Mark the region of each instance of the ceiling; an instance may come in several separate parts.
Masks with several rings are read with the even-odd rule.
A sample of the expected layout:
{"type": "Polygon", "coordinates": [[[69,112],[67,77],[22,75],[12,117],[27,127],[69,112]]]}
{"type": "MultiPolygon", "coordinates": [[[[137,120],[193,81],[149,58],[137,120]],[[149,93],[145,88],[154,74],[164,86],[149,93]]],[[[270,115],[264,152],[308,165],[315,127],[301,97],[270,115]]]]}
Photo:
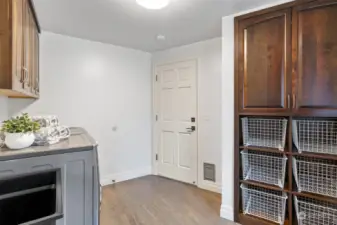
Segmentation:
{"type": "Polygon", "coordinates": [[[275,0],[171,0],[171,4],[166,8],[159,10],[148,10],[137,5],[135,0],[34,0],[35,6],[42,29],[56,33],[117,45],[152,52],[221,36],[221,17],[265,4],[275,2],[275,0]],[[157,40],[157,35],[164,35],[166,40],[157,40]]]}

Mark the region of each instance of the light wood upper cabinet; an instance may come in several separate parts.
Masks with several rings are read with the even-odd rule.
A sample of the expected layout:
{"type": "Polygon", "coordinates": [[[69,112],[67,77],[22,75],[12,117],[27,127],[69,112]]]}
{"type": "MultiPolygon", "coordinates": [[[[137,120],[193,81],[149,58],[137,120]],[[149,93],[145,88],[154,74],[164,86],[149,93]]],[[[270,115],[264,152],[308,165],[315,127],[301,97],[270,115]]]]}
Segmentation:
{"type": "Polygon", "coordinates": [[[39,80],[38,57],[39,28],[32,2],[29,0],[0,0],[0,15],[5,15],[0,17],[0,93],[12,97],[22,97],[39,98],[39,93],[35,90],[39,89],[37,80],[39,80]],[[8,18],[7,22],[3,21],[8,18]]]}

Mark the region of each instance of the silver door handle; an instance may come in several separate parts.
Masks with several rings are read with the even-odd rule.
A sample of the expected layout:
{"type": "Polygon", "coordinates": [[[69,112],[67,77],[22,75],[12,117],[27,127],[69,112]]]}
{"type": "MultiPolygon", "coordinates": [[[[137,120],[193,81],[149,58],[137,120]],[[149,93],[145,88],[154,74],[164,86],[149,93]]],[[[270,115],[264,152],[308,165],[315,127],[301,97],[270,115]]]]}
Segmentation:
{"type": "Polygon", "coordinates": [[[191,128],[187,128],[187,131],[192,132],[193,132],[197,129],[196,128],[195,126],[191,126],[191,128]]]}

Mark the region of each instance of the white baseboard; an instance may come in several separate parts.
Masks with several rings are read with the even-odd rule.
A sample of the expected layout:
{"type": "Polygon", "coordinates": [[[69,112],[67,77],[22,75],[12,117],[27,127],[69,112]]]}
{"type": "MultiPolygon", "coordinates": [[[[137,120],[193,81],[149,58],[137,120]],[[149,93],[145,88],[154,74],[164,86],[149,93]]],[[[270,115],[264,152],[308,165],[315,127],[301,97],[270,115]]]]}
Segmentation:
{"type": "Polygon", "coordinates": [[[152,174],[152,170],[151,166],[147,167],[140,168],[136,170],[126,171],[124,172],[107,175],[101,178],[100,182],[102,186],[113,184],[112,180],[115,180],[115,184],[116,183],[132,179],[148,175],[152,174]]]}
{"type": "Polygon", "coordinates": [[[214,183],[215,182],[206,181],[202,180],[204,181],[201,181],[198,185],[199,188],[210,191],[218,193],[222,194],[220,193],[222,193],[222,189],[220,184],[214,183]]]}
{"type": "Polygon", "coordinates": [[[233,207],[227,205],[223,205],[223,203],[221,206],[220,215],[222,218],[232,221],[234,221],[234,212],[233,207]]]}

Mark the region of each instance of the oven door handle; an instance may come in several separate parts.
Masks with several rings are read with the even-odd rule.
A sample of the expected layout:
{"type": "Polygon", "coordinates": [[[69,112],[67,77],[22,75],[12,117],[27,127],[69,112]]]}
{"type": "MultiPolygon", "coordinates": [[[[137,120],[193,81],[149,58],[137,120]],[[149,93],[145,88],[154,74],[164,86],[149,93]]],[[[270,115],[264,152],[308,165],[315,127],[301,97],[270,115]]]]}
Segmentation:
{"type": "Polygon", "coordinates": [[[55,189],[55,185],[54,184],[52,185],[47,185],[40,187],[18,191],[6,194],[0,195],[0,201],[3,200],[15,197],[19,197],[22,196],[39,192],[46,190],[53,189],[55,189]]]}
{"type": "Polygon", "coordinates": [[[51,222],[56,221],[62,218],[63,218],[63,214],[61,213],[55,213],[55,214],[41,218],[31,221],[19,224],[20,225],[40,225],[40,224],[42,225],[48,223],[46,222],[51,222]]]}

